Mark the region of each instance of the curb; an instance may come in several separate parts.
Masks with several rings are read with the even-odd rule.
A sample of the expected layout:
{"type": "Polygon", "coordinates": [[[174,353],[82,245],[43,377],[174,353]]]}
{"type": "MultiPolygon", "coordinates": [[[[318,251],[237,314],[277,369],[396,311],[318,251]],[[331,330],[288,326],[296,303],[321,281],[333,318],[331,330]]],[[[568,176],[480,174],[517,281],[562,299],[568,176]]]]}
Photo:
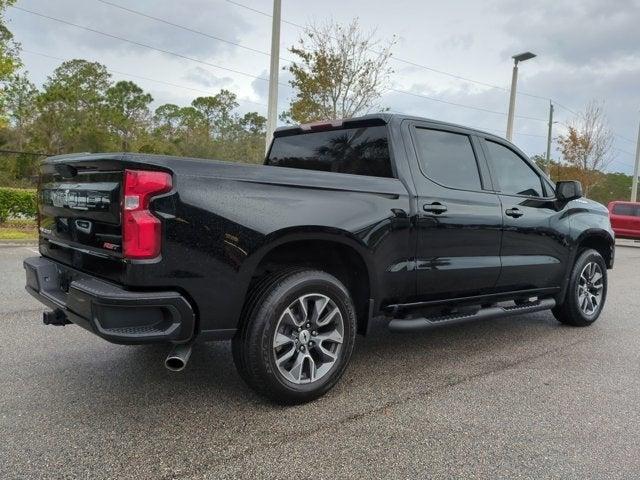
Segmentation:
{"type": "Polygon", "coordinates": [[[0,248],[23,247],[38,247],[38,242],[33,240],[0,240],[0,248]]]}
{"type": "Polygon", "coordinates": [[[617,239],[615,243],[617,247],[633,247],[637,248],[640,247],[640,241],[638,240],[621,239],[617,239]]]}

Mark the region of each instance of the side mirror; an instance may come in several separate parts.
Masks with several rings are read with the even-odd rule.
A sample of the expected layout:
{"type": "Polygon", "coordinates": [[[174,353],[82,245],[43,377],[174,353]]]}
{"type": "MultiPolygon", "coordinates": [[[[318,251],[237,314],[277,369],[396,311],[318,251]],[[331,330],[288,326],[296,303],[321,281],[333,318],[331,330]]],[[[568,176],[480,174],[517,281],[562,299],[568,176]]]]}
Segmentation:
{"type": "Polygon", "coordinates": [[[580,181],[560,181],[556,183],[556,196],[558,200],[566,202],[576,199],[581,198],[583,195],[582,187],[580,181]]]}

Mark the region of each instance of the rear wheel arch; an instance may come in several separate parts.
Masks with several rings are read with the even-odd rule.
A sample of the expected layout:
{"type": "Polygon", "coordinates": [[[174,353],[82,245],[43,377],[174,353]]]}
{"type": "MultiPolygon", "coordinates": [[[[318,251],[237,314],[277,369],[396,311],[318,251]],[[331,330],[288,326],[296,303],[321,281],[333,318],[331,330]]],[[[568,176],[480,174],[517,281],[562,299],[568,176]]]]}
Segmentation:
{"type": "Polygon", "coordinates": [[[238,371],[247,384],[259,393],[281,404],[292,404],[310,401],[324,394],[337,383],[347,367],[355,343],[356,327],[356,317],[351,297],[345,286],[334,276],[323,271],[300,268],[289,268],[267,275],[251,290],[249,303],[244,309],[242,325],[232,342],[233,359],[238,371]],[[331,305],[330,311],[324,310],[331,305]]]}
{"type": "Polygon", "coordinates": [[[338,236],[333,234],[305,232],[281,236],[268,244],[254,259],[249,290],[264,277],[276,271],[294,267],[311,268],[325,271],[340,280],[348,289],[355,305],[358,324],[358,333],[366,333],[370,314],[370,300],[375,298],[377,287],[370,264],[371,260],[368,251],[354,239],[344,234],[338,236]]]}

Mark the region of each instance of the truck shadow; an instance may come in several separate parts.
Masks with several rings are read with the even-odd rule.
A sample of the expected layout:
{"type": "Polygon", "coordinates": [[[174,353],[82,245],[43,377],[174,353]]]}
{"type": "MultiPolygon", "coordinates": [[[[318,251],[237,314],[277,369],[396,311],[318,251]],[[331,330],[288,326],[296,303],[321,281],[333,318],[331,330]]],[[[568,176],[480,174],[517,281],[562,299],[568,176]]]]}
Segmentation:
{"type": "MultiPolygon", "coordinates": [[[[338,401],[341,395],[347,394],[352,399],[375,392],[377,398],[388,394],[396,397],[399,388],[413,390],[418,386],[428,387],[440,377],[447,378],[483,367],[489,368],[493,365],[502,365],[514,359],[538,354],[557,344],[569,343],[575,338],[575,329],[563,327],[553,319],[548,312],[478,322],[474,322],[409,334],[392,334],[386,330],[384,319],[377,319],[370,336],[358,338],[350,366],[337,388],[319,401],[323,403],[338,401]]],[[[164,360],[169,348],[161,345],[125,347],[116,347],[118,351],[92,370],[92,382],[86,385],[82,374],[76,378],[77,383],[68,387],[87,395],[95,395],[89,389],[100,386],[99,399],[110,390],[108,409],[122,393],[143,396],[154,404],[154,397],[163,402],[178,400],[185,407],[200,409],[203,405],[216,406],[216,411],[224,405],[265,409],[282,408],[261,398],[246,386],[237,373],[232,361],[230,341],[196,345],[187,368],[181,372],[169,372],[164,367],[164,360]]],[[[314,403],[292,409],[313,409],[314,403]]]]}

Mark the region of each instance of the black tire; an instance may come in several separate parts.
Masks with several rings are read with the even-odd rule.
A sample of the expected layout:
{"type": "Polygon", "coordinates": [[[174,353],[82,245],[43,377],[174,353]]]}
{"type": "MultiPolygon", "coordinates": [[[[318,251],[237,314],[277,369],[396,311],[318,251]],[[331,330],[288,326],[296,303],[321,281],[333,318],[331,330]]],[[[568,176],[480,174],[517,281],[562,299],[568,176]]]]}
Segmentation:
{"type": "Polygon", "coordinates": [[[606,264],[603,258],[596,250],[591,249],[587,249],[579,253],[579,254],[573,266],[564,300],[561,304],[552,309],[553,314],[558,321],[564,324],[579,327],[584,327],[593,324],[599,317],[605,304],[607,293],[607,273],[606,264]],[[581,276],[587,267],[595,262],[599,268],[598,274],[601,275],[601,296],[596,308],[591,312],[586,312],[582,307],[583,303],[580,298],[581,288],[580,282],[581,276]]]}
{"type": "MultiPolygon", "coordinates": [[[[307,402],[322,396],[336,384],[346,369],[354,347],[356,332],[356,315],[349,292],[341,282],[333,276],[323,271],[292,269],[270,275],[252,287],[243,311],[240,328],[232,343],[233,357],[235,365],[244,381],[258,393],[280,404],[294,404],[307,402]],[[277,352],[274,345],[277,328],[282,328],[280,320],[286,310],[302,297],[314,299],[313,295],[330,299],[332,308],[336,306],[340,313],[342,343],[330,344],[336,352],[336,359],[330,366],[326,366],[322,376],[316,380],[309,378],[299,378],[300,384],[286,377],[276,362],[277,352]]],[[[318,341],[315,347],[308,347],[307,356],[311,357],[322,341],[318,341]]],[[[298,333],[294,331],[292,337],[298,336],[295,342],[302,342],[302,332],[298,333]]],[[[294,356],[298,355],[298,343],[293,344],[294,356]]],[[[308,372],[311,367],[303,359],[301,369],[306,366],[308,372]]],[[[320,331],[313,331],[317,336],[320,331]]]]}

